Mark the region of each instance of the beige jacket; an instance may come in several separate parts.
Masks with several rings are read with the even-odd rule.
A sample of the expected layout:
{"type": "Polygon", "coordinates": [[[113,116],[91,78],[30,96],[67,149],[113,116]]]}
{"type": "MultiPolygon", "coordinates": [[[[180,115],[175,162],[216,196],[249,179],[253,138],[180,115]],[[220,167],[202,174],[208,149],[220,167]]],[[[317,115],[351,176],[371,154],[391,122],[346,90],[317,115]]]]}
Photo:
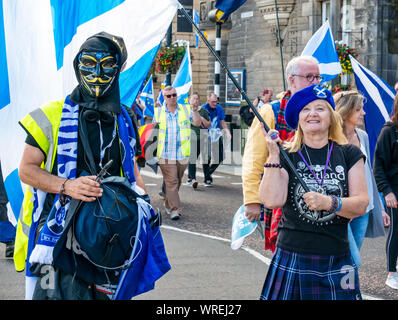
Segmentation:
{"type": "MultiPolygon", "coordinates": [[[[263,175],[264,165],[268,157],[268,152],[264,135],[262,133],[259,120],[255,117],[251,126],[248,132],[242,163],[242,178],[243,190],[244,204],[256,203],[260,204],[261,202],[259,198],[259,190],[261,179],[262,173],[263,175]]],[[[275,117],[271,105],[267,104],[262,106],[259,112],[262,117],[270,129],[275,129],[275,117]]]]}

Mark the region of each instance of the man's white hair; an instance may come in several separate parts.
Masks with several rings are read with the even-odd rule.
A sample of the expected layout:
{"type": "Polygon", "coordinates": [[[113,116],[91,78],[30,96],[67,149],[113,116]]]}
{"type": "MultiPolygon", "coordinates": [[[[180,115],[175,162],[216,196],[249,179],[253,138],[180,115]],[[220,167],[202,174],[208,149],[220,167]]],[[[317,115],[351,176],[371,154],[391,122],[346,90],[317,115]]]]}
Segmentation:
{"type": "Polygon", "coordinates": [[[298,70],[300,61],[301,62],[307,62],[319,65],[319,63],[317,59],[312,56],[299,56],[290,60],[288,64],[287,65],[285,73],[286,75],[286,79],[289,79],[290,76],[298,74],[299,70],[298,70]]]}

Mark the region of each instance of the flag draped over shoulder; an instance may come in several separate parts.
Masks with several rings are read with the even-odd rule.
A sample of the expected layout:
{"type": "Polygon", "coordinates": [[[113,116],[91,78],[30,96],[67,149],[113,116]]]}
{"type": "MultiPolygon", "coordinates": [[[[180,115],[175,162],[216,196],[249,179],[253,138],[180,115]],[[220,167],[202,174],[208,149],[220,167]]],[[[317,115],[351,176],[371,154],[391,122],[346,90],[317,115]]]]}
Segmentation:
{"type": "MultiPolygon", "coordinates": [[[[221,17],[217,20],[222,21],[226,20],[229,16],[229,15],[235,11],[247,1],[245,0],[216,0],[216,2],[215,7],[222,12],[222,13],[221,17]]],[[[218,18],[218,13],[217,16],[218,18]]]]}
{"type": "Polygon", "coordinates": [[[342,72],[342,69],[335,46],[334,39],[330,27],[328,19],[316,32],[310,39],[306,45],[301,55],[312,56],[318,60],[319,64],[320,73],[324,78],[323,82],[332,80],[335,77],[342,72]]]}
{"type": "Polygon", "coordinates": [[[124,71],[120,76],[120,88],[122,103],[132,105],[143,81],[144,81],[162,40],[176,12],[178,5],[178,0],[148,0],[144,1],[126,0],[0,0],[0,128],[1,132],[0,147],[0,156],[8,199],[13,213],[10,220],[14,226],[20,214],[23,197],[23,190],[18,175],[18,168],[23,150],[26,134],[17,123],[28,113],[50,101],[60,99],[70,93],[77,84],[72,62],[81,45],[89,36],[102,31],[123,37],[128,51],[128,58],[124,71]]]}
{"type": "Polygon", "coordinates": [[[189,49],[189,45],[187,45],[185,54],[175,78],[173,82],[172,86],[176,89],[178,97],[178,104],[189,104],[189,91],[192,85],[192,70],[190,53],[189,49]]]}
{"type": "Polygon", "coordinates": [[[154,103],[153,84],[152,75],[151,75],[141,93],[140,98],[141,102],[145,107],[143,114],[147,116],[153,117],[154,113],[154,103]]]}
{"type": "Polygon", "coordinates": [[[365,122],[366,130],[369,137],[369,144],[371,159],[371,163],[373,163],[373,158],[376,142],[382,127],[386,121],[390,120],[390,116],[393,106],[395,95],[394,90],[385,81],[363,66],[354,58],[350,55],[350,59],[358,91],[364,95],[366,99],[364,100],[365,122]]]}

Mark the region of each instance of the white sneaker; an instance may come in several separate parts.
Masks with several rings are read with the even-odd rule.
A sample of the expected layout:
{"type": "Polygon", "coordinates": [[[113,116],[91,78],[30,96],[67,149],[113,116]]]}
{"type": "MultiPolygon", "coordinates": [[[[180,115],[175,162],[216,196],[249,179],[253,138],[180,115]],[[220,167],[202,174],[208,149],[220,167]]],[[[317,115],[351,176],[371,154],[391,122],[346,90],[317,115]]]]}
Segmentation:
{"type": "Polygon", "coordinates": [[[176,220],[180,219],[180,214],[177,212],[171,212],[170,215],[170,219],[175,221],[176,220]]]}
{"type": "Polygon", "coordinates": [[[192,186],[192,180],[186,180],[188,181],[184,184],[187,186],[192,186]]]}
{"type": "Polygon", "coordinates": [[[390,276],[390,275],[388,276],[386,281],[385,284],[390,287],[394,289],[398,289],[398,273],[394,273],[394,274],[390,276]]]}
{"type": "Polygon", "coordinates": [[[211,187],[212,185],[212,184],[211,180],[207,180],[204,182],[204,186],[207,187],[211,187]]]}

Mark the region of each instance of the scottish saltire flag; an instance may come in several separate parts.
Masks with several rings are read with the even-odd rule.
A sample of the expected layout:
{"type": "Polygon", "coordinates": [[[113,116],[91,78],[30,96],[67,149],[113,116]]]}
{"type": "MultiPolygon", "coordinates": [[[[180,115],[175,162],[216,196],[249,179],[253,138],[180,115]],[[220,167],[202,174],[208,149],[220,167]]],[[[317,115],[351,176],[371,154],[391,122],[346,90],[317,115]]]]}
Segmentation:
{"type": "MultiPolygon", "coordinates": [[[[0,0],[0,110],[6,106],[10,103],[10,98],[9,85],[8,74],[7,61],[5,41],[4,26],[3,11],[3,0],[0,0]]],[[[10,209],[11,208],[7,208],[8,222],[7,220],[7,216],[2,217],[0,212],[0,242],[7,242],[12,241],[15,237],[15,217],[10,209]],[[9,222],[12,221],[13,223],[9,222]]],[[[5,191],[0,185],[0,196],[5,198],[5,191]]],[[[1,169],[1,156],[0,159],[0,178],[4,181],[1,169]]]]}
{"type": "Polygon", "coordinates": [[[176,89],[178,97],[178,104],[189,104],[189,92],[192,85],[192,70],[190,53],[189,49],[189,45],[187,45],[185,54],[172,85],[176,89]]]}
{"type": "Polygon", "coordinates": [[[215,7],[219,10],[223,12],[222,16],[218,19],[221,20],[226,20],[232,12],[236,11],[238,8],[246,2],[246,0],[216,0],[216,2],[215,7]]]}
{"type": "Polygon", "coordinates": [[[320,73],[324,78],[322,82],[330,81],[342,72],[342,69],[335,46],[334,39],[330,27],[328,19],[316,32],[310,39],[304,49],[301,55],[312,56],[318,60],[319,64],[320,73]]]}
{"type": "Polygon", "coordinates": [[[163,105],[164,101],[163,90],[160,90],[157,98],[157,102],[161,105],[163,105]]]}
{"type": "MultiPolygon", "coordinates": [[[[194,9],[193,10],[193,20],[196,25],[199,25],[200,19],[198,12],[194,9]]],[[[200,37],[198,33],[197,33],[195,29],[195,48],[198,48],[199,46],[199,37],[200,37]]]]}
{"type": "Polygon", "coordinates": [[[366,98],[364,102],[365,120],[366,131],[367,131],[369,138],[369,144],[371,159],[371,163],[373,163],[373,158],[376,142],[382,127],[390,118],[395,97],[395,92],[392,87],[388,85],[385,81],[363,66],[354,58],[350,55],[350,59],[358,91],[362,93],[366,98]]]}
{"type": "Polygon", "coordinates": [[[243,204],[236,212],[233,219],[232,223],[231,240],[231,249],[235,250],[239,249],[243,243],[244,239],[256,230],[257,226],[256,220],[251,222],[246,218],[245,213],[245,207],[243,204]]]}
{"type": "Polygon", "coordinates": [[[145,108],[143,114],[147,116],[153,117],[154,115],[154,101],[153,86],[153,82],[152,75],[151,75],[141,93],[140,98],[141,103],[145,106],[145,108]]]}
{"type": "Polygon", "coordinates": [[[25,143],[26,134],[17,123],[28,113],[50,101],[64,98],[77,85],[72,62],[82,43],[91,35],[103,31],[123,37],[128,51],[128,58],[124,71],[120,77],[120,86],[122,102],[127,105],[132,105],[139,89],[146,76],[163,38],[176,12],[178,5],[178,0],[148,0],[142,1],[128,0],[0,0],[0,73],[0,156],[8,199],[12,214],[10,220],[14,226],[17,222],[23,201],[23,189],[18,176],[18,168],[25,143]]]}
{"type": "Polygon", "coordinates": [[[4,30],[3,6],[3,0],[0,0],[0,109],[1,109],[10,103],[9,82],[8,77],[7,58],[6,53],[5,37],[4,30]]]}

